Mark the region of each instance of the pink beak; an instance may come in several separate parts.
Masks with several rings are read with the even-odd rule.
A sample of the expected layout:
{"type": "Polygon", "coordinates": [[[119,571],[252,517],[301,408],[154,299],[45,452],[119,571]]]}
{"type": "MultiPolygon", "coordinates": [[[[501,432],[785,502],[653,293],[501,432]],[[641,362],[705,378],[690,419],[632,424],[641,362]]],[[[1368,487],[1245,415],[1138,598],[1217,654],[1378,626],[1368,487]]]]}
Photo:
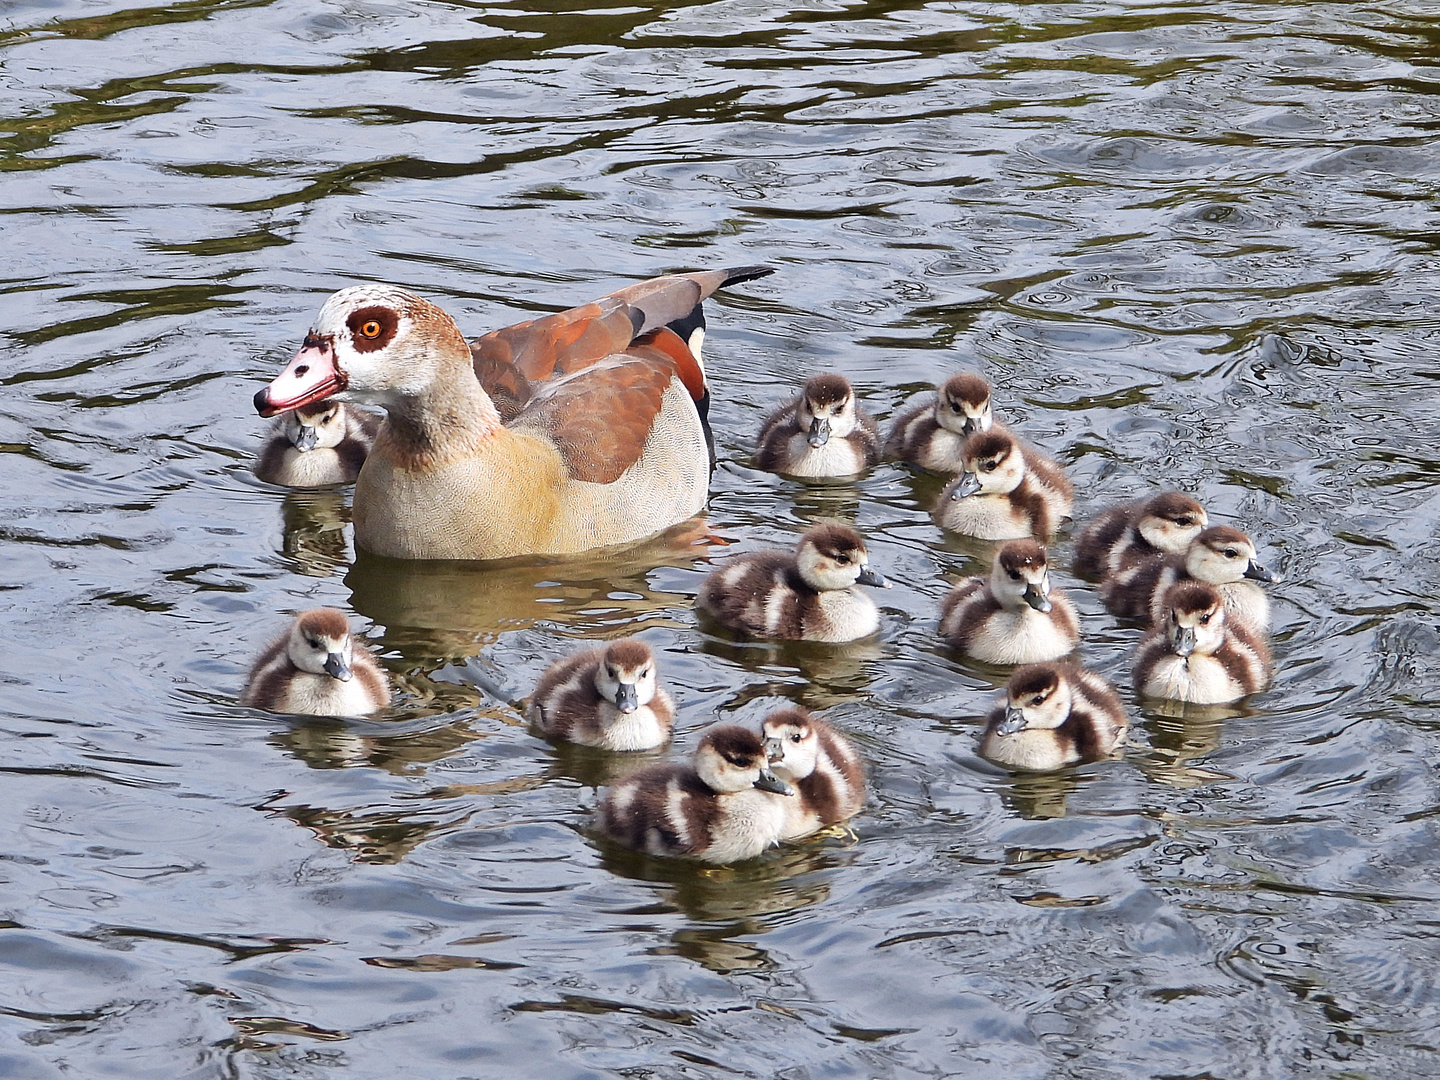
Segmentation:
{"type": "Polygon", "coordinates": [[[257,392],[254,398],[255,407],[261,416],[269,417],[295,409],[330,396],[344,389],[348,381],[336,364],[332,341],[311,336],[304,343],[293,359],[269,386],[257,392]]]}

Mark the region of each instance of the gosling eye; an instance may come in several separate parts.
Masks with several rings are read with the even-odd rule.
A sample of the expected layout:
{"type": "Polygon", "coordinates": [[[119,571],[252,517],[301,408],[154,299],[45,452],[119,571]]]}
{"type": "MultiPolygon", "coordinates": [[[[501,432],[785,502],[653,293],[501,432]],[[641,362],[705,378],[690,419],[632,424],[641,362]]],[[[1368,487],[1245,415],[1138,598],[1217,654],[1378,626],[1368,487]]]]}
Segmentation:
{"type": "Polygon", "coordinates": [[[318,649],[322,647],[320,641],[313,637],[307,637],[307,642],[311,648],[318,649]]]}
{"type": "Polygon", "coordinates": [[[798,743],[802,741],[802,736],[798,733],[792,733],[790,737],[790,741],[794,743],[798,743]]]}
{"type": "Polygon", "coordinates": [[[1203,625],[1208,625],[1210,622],[1212,617],[1211,614],[1207,613],[1200,618],[1200,623],[1203,625]]]}
{"type": "Polygon", "coordinates": [[[1223,551],[1224,556],[1229,559],[1235,559],[1238,555],[1238,553],[1235,549],[1231,548],[1223,551]]]}
{"type": "Polygon", "coordinates": [[[834,557],[836,562],[841,565],[848,565],[851,561],[851,556],[844,554],[839,554],[834,557]]]}
{"type": "Polygon", "coordinates": [[[1192,520],[1188,517],[1182,517],[1175,519],[1175,525],[1182,527],[1188,527],[1192,524],[1192,520]]]}
{"type": "Polygon", "coordinates": [[[1018,581],[1020,580],[1022,575],[1017,571],[1009,571],[1008,573],[1011,580],[1018,581]]]}
{"type": "Polygon", "coordinates": [[[609,678],[618,680],[618,671],[613,667],[607,665],[606,672],[609,678]]]}
{"type": "Polygon", "coordinates": [[[995,467],[995,462],[983,462],[978,466],[981,472],[990,473],[995,467]]]}

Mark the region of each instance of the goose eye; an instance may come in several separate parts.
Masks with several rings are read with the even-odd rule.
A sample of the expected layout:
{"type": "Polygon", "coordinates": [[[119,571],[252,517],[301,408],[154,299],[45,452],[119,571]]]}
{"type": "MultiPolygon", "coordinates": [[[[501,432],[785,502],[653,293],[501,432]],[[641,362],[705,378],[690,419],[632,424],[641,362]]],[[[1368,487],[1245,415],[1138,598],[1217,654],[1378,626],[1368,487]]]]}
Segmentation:
{"type": "Polygon", "coordinates": [[[793,733],[790,737],[790,741],[794,743],[798,743],[802,741],[802,736],[798,733],[793,733]]]}
{"type": "Polygon", "coordinates": [[[311,648],[317,649],[321,649],[321,644],[318,639],[311,637],[307,637],[307,642],[311,648]]]}
{"type": "Polygon", "coordinates": [[[614,667],[607,666],[607,676],[612,679],[618,679],[618,673],[614,667]]]}
{"type": "Polygon", "coordinates": [[[1009,576],[1011,580],[1018,581],[1021,579],[1021,574],[1017,571],[1009,571],[1009,576]]]}
{"type": "Polygon", "coordinates": [[[835,561],[841,565],[848,565],[851,561],[850,555],[840,554],[835,556],[835,561]]]}
{"type": "Polygon", "coordinates": [[[1207,613],[1201,617],[1200,622],[1203,625],[1208,625],[1211,620],[1212,615],[1207,613]]]}
{"type": "Polygon", "coordinates": [[[1226,558],[1232,559],[1237,557],[1238,553],[1235,549],[1225,549],[1223,553],[1226,558]]]}
{"type": "Polygon", "coordinates": [[[382,329],[379,321],[372,319],[363,323],[359,328],[359,332],[361,336],[372,340],[379,337],[382,329]]]}
{"type": "Polygon", "coordinates": [[[1175,524],[1181,527],[1189,527],[1192,523],[1190,517],[1182,517],[1175,519],[1175,524]]]}
{"type": "Polygon", "coordinates": [[[637,681],[648,677],[649,673],[649,667],[638,670],[636,677],[637,681]]]}
{"type": "Polygon", "coordinates": [[[951,402],[949,406],[952,411],[958,414],[962,411],[962,407],[959,403],[955,403],[951,402]]]}
{"type": "Polygon", "coordinates": [[[982,462],[979,466],[980,471],[987,473],[991,472],[995,468],[996,462],[982,462]]]}

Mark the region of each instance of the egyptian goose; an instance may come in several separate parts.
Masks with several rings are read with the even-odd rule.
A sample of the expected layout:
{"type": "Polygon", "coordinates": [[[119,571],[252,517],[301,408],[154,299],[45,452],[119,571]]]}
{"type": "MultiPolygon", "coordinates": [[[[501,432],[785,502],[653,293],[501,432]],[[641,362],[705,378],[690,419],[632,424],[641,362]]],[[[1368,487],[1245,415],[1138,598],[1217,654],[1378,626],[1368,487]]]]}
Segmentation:
{"type": "Polygon", "coordinates": [[[391,694],[389,677],[367,648],[351,634],[346,614],[334,608],[319,608],[301,613],[286,631],[263,652],[254,665],[240,700],[241,704],[274,712],[327,716],[357,716],[375,712],[389,705],[391,694]]]}
{"type": "Polygon", "coordinates": [[[547,738],[615,751],[641,751],[661,746],[670,739],[675,708],[669,694],[659,686],[655,657],[649,646],[634,638],[623,638],[600,648],[583,649],[551,665],[539,680],[527,712],[532,723],[547,738]]]}
{"type": "Polygon", "coordinates": [[[994,428],[968,437],[961,451],[962,471],[945,489],[934,511],[935,521],[943,528],[967,536],[991,540],[1035,537],[1047,541],[1061,520],[1070,514],[1073,502],[1073,488],[1058,465],[1034,452],[1026,452],[1018,441],[1006,431],[994,428]]]}
{"type": "Polygon", "coordinates": [[[861,473],[879,461],[879,432],[872,418],[858,407],[851,384],[842,376],[823,373],[809,378],[798,398],[770,414],[762,428],[755,461],[758,469],[803,478],[840,477],[861,473]]]}
{"type": "Polygon", "coordinates": [[[826,722],[799,708],[788,708],[771,712],[761,723],[771,769],[778,778],[795,788],[796,797],[784,799],[786,816],[782,839],[802,837],[850,818],[863,808],[866,797],[864,767],[859,754],[845,737],[826,722]]]}
{"type": "Polygon", "coordinates": [[[324,399],[286,413],[277,419],[256,463],[256,476],[269,483],[296,488],[313,488],[353,483],[368,455],[380,423],[380,417],[359,409],[346,409],[342,403],[333,399],[324,399]]]}
{"type": "Polygon", "coordinates": [[[598,823],[601,831],[624,846],[652,855],[691,856],[710,863],[725,864],[755,857],[782,839],[787,810],[780,796],[793,797],[793,790],[770,771],[765,743],[756,732],[738,725],[722,725],[710,728],[701,739],[691,764],[669,763],[648,767],[613,785],[600,800],[598,823]]]}
{"type": "Polygon", "coordinates": [[[906,461],[933,472],[953,474],[964,470],[960,449],[969,435],[990,430],[994,424],[990,385],[978,375],[963,373],[951,377],[937,388],[937,396],[934,402],[925,401],[901,413],[894,423],[885,446],[885,455],[906,461]]]}
{"type": "Polygon", "coordinates": [[[974,577],[955,585],[942,602],[941,631],[957,649],[983,662],[998,665],[1034,663],[1059,659],[1075,650],[1080,640],[1076,611],[1063,592],[1050,586],[1046,550],[1034,540],[1014,540],[1001,546],[989,578],[974,577]]]}
{"type": "Polygon", "coordinates": [[[1183,581],[1171,587],[1163,598],[1163,615],[1139,647],[1133,669],[1135,691],[1143,697],[1201,704],[1229,703],[1266,688],[1273,677],[1270,652],[1262,637],[1237,620],[1228,619],[1222,597],[1215,587],[1202,581],[1183,581]]]}
{"type": "Polygon", "coordinates": [[[874,603],[855,586],[859,584],[888,587],[883,577],[868,566],[868,551],[861,536],[849,527],[829,524],[812,527],[802,535],[795,552],[762,552],[733,556],[703,580],[696,603],[722,625],[760,637],[825,642],[850,642],[877,632],[880,614],[874,603]]]}
{"type": "Polygon", "coordinates": [[[493,332],[468,346],[450,316],[425,299],[388,285],[363,285],[342,290],[327,299],[301,349],[283,372],[254,398],[261,415],[276,415],[328,396],[380,406],[387,414],[356,483],[353,510],[356,544],[374,554],[407,559],[490,559],[529,554],[560,554],[638,541],[701,511],[708,491],[709,446],[701,412],[708,396],[702,364],[670,325],[690,326],[703,299],[720,287],[767,274],[770,268],[750,267],[652,279],[620,290],[591,304],[493,332]]]}
{"type": "Polygon", "coordinates": [[[1029,771],[1047,771],[1112,755],[1129,727],[1123,704],[1110,684],[1097,674],[1070,664],[1044,663],[1017,668],[1009,680],[1005,697],[990,715],[979,748],[981,755],[1008,768],[1029,771]]]}
{"type": "Polygon", "coordinates": [[[1208,524],[1206,511],[1194,498],[1180,492],[1167,491],[1140,502],[1108,508],[1089,522],[1075,540],[1073,571],[1077,576],[1095,580],[1119,573],[1145,560],[1184,552],[1190,543],[1208,524]]]}
{"type": "Polygon", "coordinates": [[[1272,582],[1275,575],[1257,560],[1255,545],[1244,532],[1227,526],[1215,526],[1198,533],[1183,554],[1142,561],[1102,581],[1101,595],[1108,609],[1118,617],[1146,619],[1159,625],[1165,616],[1165,597],[1172,585],[1189,579],[1213,585],[1224,600],[1227,618],[1263,635],[1269,629],[1270,601],[1264,590],[1254,582],[1272,582]]]}

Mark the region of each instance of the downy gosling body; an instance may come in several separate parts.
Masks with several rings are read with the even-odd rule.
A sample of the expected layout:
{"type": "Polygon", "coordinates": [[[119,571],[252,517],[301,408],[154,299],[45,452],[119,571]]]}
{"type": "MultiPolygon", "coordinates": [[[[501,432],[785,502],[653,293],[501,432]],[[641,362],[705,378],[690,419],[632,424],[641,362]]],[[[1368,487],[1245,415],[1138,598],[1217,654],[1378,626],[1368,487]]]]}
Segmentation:
{"type": "Polygon", "coordinates": [[[770,771],[765,744],[755,731],[736,725],[722,725],[710,728],[701,739],[692,764],[668,763],[649,767],[610,787],[600,803],[598,823],[603,832],[624,846],[652,855],[693,857],[720,865],[754,857],[780,841],[785,828],[786,806],[780,797],[793,798],[793,790],[770,771]]]}
{"type": "Polygon", "coordinates": [[[772,472],[803,478],[842,477],[861,473],[879,461],[880,444],[878,430],[872,418],[859,409],[851,384],[840,375],[823,374],[810,377],[798,399],[770,414],[760,434],[756,458],[756,467],[772,472]]]}
{"type": "Polygon", "coordinates": [[[639,751],[659,747],[670,740],[675,709],[668,693],[659,686],[656,661],[651,648],[635,638],[624,638],[600,648],[583,649],[551,665],[538,682],[528,710],[529,721],[547,738],[614,751],[639,751]]]}
{"type": "Polygon", "coordinates": [[[1245,533],[1229,526],[1215,526],[1202,531],[1192,540],[1184,554],[1145,560],[1103,581],[1100,594],[1109,610],[1118,617],[1146,619],[1158,625],[1166,617],[1165,598],[1172,585],[1189,579],[1213,585],[1222,597],[1230,624],[1240,623],[1257,634],[1267,633],[1270,619],[1269,595],[1255,582],[1272,582],[1275,575],[1257,560],[1255,545],[1245,533]]]}
{"type": "Polygon", "coordinates": [[[1206,511],[1194,498],[1179,492],[1169,490],[1144,501],[1107,508],[1089,522],[1076,539],[1073,570],[1077,576],[1097,580],[1120,573],[1143,561],[1184,552],[1190,543],[1208,524],[1206,511]]]}
{"type": "Polygon", "coordinates": [[[380,417],[332,399],[324,399],[285,414],[276,420],[255,466],[256,476],[267,483],[299,488],[324,487],[354,482],[373,444],[380,422],[380,417]]]}
{"type": "Polygon", "coordinates": [[[352,716],[374,713],[390,704],[391,693],[389,677],[364,644],[351,635],[346,615],[334,608],[308,610],[297,617],[284,635],[275,640],[256,661],[240,700],[241,704],[276,712],[326,716],[352,716]]]}
{"type": "Polygon", "coordinates": [[[939,526],[962,535],[991,540],[1030,538],[1049,540],[1061,520],[1072,512],[1073,488],[1058,465],[1046,459],[1025,453],[1017,440],[1005,431],[994,429],[971,436],[962,449],[963,472],[946,487],[933,514],[939,526]]]}
{"type": "Polygon", "coordinates": [[[991,712],[979,749],[982,756],[1012,770],[1047,771],[1112,755],[1129,727],[1121,700],[1107,681],[1096,674],[1069,664],[1046,663],[1023,666],[1011,674],[1005,699],[991,712]]]}
{"type": "Polygon", "coordinates": [[[1200,704],[1230,703],[1267,688],[1273,675],[1270,653],[1262,638],[1237,621],[1227,620],[1223,599],[1213,586],[1199,581],[1186,581],[1172,586],[1163,599],[1164,613],[1139,647],[1133,669],[1135,691],[1143,697],[1200,704]]]}
{"type": "Polygon", "coordinates": [[[844,642],[866,637],[878,631],[879,612],[872,600],[858,589],[857,584],[887,587],[884,577],[869,568],[867,547],[858,533],[847,527],[831,524],[812,527],[803,534],[795,553],[769,552],[737,555],[704,578],[696,602],[720,624],[761,637],[826,642],[844,642]]]}
{"type": "Polygon", "coordinates": [[[766,717],[762,726],[771,768],[778,778],[796,788],[796,797],[784,799],[786,814],[782,839],[799,838],[850,818],[864,807],[866,795],[864,768],[861,758],[848,739],[826,722],[799,708],[776,710],[766,717]]]}
{"type": "Polygon", "coordinates": [[[1063,592],[1050,586],[1046,549],[1033,540],[1009,541],[1000,548],[989,578],[975,577],[956,584],[942,602],[941,632],[955,648],[976,659],[989,664],[1024,664],[1055,660],[1074,652],[1080,640],[1076,612],[1063,592]]]}
{"type": "Polygon", "coordinates": [[[961,448],[970,435],[989,430],[994,426],[990,385],[978,375],[964,373],[953,376],[937,387],[937,396],[934,402],[924,402],[905,411],[896,420],[886,443],[885,454],[937,473],[954,474],[964,470],[961,448]]]}

